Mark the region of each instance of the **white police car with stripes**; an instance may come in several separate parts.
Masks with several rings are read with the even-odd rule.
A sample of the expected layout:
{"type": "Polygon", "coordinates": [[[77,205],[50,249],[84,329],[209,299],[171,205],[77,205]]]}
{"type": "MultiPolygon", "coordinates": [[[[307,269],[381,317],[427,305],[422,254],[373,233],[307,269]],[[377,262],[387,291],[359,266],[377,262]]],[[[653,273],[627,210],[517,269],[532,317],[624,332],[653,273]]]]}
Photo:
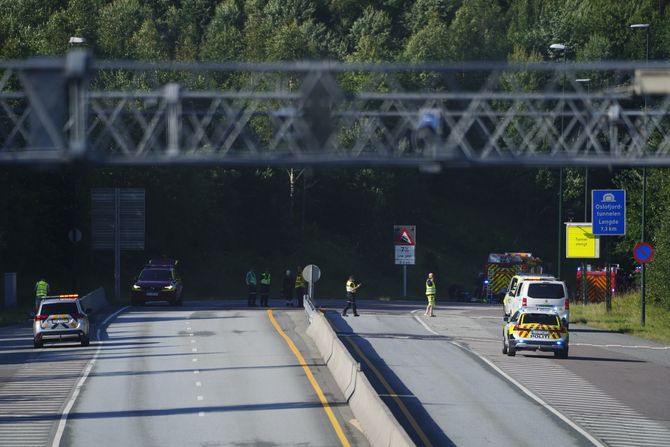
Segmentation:
{"type": "MultiPolygon", "coordinates": [[[[34,317],[33,326],[34,348],[41,348],[45,342],[78,341],[84,346],[88,346],[90,341],[89,324],[89,319],[80,302],[77,295],[65,295],[56,297],[47,297],[41,301],[38,311],[34,317]]],[[[90,313],[90,308],[85,310],[90,313]]]]}

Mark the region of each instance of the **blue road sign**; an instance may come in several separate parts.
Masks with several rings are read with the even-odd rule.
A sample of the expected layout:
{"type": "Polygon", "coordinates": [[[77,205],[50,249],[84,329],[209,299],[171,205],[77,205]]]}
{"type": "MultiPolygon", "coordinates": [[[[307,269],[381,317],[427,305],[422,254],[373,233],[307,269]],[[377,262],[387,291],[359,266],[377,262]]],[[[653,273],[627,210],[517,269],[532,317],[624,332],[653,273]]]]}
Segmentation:
{"type": "Polygon", "coordinates": [[[634,257],[639,263],[647,263],[652,261],[654,257],[654,250],[653,246],[646,242],[643,242],[636,244],[633,251],[634,257]]]}
{"type": "Polygon", "coordinates": [[[626,197],[625,190],[592,190],[592,213],[593,235],[625,235],[626,207],[626,197]]]}

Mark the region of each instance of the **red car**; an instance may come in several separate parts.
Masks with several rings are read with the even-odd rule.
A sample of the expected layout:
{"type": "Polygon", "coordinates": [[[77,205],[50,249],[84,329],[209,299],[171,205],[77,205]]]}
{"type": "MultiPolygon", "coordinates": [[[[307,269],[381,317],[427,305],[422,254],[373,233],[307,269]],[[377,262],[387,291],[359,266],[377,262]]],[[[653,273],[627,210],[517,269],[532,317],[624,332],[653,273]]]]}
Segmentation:
{"type": "Polygon", "coordinates": [[[166,258],[152,259],[143,269],[135,281],[131,288],[131,305],[135,306],[154,301],[165,301],[172,305],[182,305],[182,297],[183,285],[181,279],[178,274],[176,268],[177,261],[166,258]]]}

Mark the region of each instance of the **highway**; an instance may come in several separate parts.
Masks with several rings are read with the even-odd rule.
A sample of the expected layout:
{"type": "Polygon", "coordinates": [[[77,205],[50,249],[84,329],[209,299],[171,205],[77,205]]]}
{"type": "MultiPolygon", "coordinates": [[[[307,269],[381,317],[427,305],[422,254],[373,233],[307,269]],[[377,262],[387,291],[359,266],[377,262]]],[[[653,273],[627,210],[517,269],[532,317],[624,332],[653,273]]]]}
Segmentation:
{"type": "Polygon", "coordinates": [[[551,353],[520,352],[513,359],[501,353],[502,312],[500,306],[469,304],[453,304],[438,306],[435,319],[423,316],[423,307],[411,302],[360,302],[360,318],[342,317],[335,306],[342,302],[326,300],[320,303],[327,309],[326,314],[351,352],[359,358],[369,377],[377,377],[375,386],[418,445],[534,445],[534,439],[550,439],[558,445],[670,446],[670,384],[667,380],[670,364],[670,348],[637,338],[571,325],[570,359],[555,359],[551,353]]]}
{"type": "MultiPolygon", "coordinates": [[[[6,404],[4,417],[0,421],[0,445],[60,445],[65,446],[120,445],[170,446],[203,445],[310,445],[316,446],[367,445],[365,438],[357,429],[354,418],[318,356],[301,333],[305,324],[304,312],[299,310],[268,312],[264,309],[236,309],[213,302],[197,302],[178,308],[155,306],[126,309],[104,326],[99,341],[94,341],[90,348],[52,345],[28,355],[22,368],[31,371],[44,367],[41,373],[45,383],[52,381],[48,372],[52,366],[69,364],[68,386],[74,389],[86,372],[85,364],[96,358],[74,400],[66,392],[50,398],[56,405],[44,408],[49,396],[48,386],[42,386],[40,399],[22,414],[8,415],[22,407],[20,391],[10,396],[4,393],[6,382],[0,388],[6,404]],[[293,351],[277,327],[292,341],[314,377],[327,402],[329,414],[293,351]],[[15,427],[29,428],[28,423],[38,424],[45,429],[28,443],[24,436],[8,437],[15,427]],[[63,411],[67,412],[66,423],[61,423],[63,411]]],[[[28,348],[31,337],[26,333],[19,341],[28,348]]],[[[30,383],[24,383],[26,394],[31,394],[30,383]]],[[[15,376],[16,372],[8,369],[6,374],[15,376]]],[[[62,374],[55,368],[54,379],[62,374]]]]}
{"type": "MultiPolygon", "coordinates": [[[[295,309],[246,309],[240,301],[187,301],[183,309],[161,305],[111,310],[95,324],[92,345],[84,349],[74,344],[52,345],[33,351],[29,325],[0,329],[0,446],[181,445],[308,445],[313,446],[368,445],[356,419],[305,331],[308,323],[303,311],[295,309]]],[[[385,402],[418,446],[536,445],[538,441],[559,445],[670,446],[670,348],[624,335],[571,325],[570,359],[556,359],[549,353],[520,352],[513,358],[501,354],[502,313],[498,306],[458,303],[437,306],[435,319],[423,316],[422,302],[361,301],[358,318],[339,316],[340,300],[321,300],[326,316],[385,402]]]]}

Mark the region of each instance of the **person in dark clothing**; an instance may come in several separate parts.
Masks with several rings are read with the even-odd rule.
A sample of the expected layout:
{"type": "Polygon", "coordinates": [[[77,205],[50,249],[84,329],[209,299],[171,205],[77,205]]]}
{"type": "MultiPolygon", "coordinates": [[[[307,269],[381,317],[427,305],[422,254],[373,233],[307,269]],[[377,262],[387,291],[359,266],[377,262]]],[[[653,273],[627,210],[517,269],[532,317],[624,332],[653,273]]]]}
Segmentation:
{"type": "Polygon", "coordinates": [[[305,282],[304,278],[302,274],[303,268],[300,266],[298,266],[295,279],[295,295],[297,302],[297,307],[303,308],[303,302],[305,291],[305,282]]]}
{"type": "Polygon", "coordinates": [[[282,281],[282,296],[285,301],[287,307],[293,307],[293,297],[294,283],[295,281],[292,275],[290,270],[287,269],[282,281]]]}
{"type": "Polygon", "coordinates": [[[356,301],[356,297],[358,289],[362,285],[355,283],[354,275],[350,275],[348,280],[346,283],[347,305],[342,312],[342,316],[347,316],[347,312],[350,307],[353,309],[354,316],[360,316],[357,312],[356,301]]]}
{"type": "Polygon", "coordinates": [[[245,277],[245,282],[247,286],[248,290],[248,307],[256,307],[257,285],[257,279],[254,267],[251,267],[247,273],[245,277]]]}

